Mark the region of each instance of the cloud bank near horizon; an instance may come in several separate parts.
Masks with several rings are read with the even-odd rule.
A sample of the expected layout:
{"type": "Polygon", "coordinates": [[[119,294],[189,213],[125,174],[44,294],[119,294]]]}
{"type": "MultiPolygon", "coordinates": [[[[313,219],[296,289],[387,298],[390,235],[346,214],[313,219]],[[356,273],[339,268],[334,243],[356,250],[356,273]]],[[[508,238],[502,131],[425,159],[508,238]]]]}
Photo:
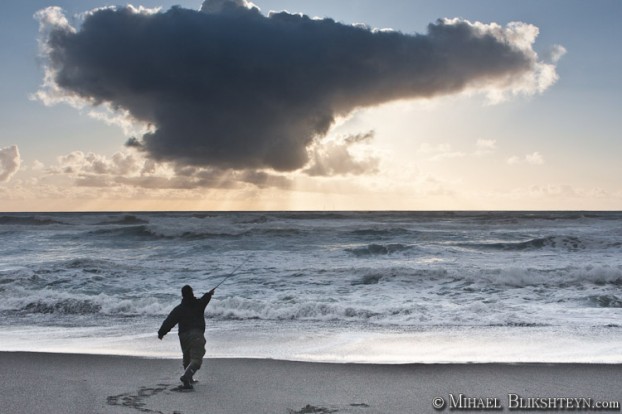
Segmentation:
{"type": "Polygon", "coordinates": [[[304,169],[310,175],[374,172],[378,164],[371,158],[365,162],[350,162],[345,146],[326,147],[335,154],[320,161],[318,143],[328,132],[337,117],[346,116],[357,108],[373,106],[400,99],[428,98],[472,90],[489,92],[493,95],[541,93],[556,81],[555,63],[564,50],[559,46],[552,61],[541,61],[532,47],[539,32],[536,27],[525,23],[511,23],[505,27],[457,19],[446,19],[430,24],[426,34],[411,35],[282,12],[265,15],[245,0],[206,0],[199,11],[174,7],[164,12],[129,6],[97,9],[86,13],[80,28],[72,27],[59,8],[51,7],[37,12],[41,27],[41,48],[47,63],[44,85],[36,96],[45,103],[67,102],[76,105],[108,105],[121,115],[150,125],[150,131],[128,141],[128,145],[138,148],[153,160],[194,167],[253,171],[267,169],[284,172],[304,169]],[[346,160],[340,170],[333,161],[346,160]]]}

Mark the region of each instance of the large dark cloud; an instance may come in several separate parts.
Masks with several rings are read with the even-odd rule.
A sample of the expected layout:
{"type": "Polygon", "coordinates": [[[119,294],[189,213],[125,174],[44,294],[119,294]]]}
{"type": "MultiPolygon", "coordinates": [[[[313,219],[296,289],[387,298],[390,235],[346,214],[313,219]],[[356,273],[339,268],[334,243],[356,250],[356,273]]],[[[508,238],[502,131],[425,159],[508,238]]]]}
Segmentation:
{"type": "Polygon", "coordinates": [[[48,73],[54,86],[70,97],[86,99],[92,104],[108,103],[114,108],[126,110],[135,118],[152,124],[154,131],[130,142],[145,151],[153,159],[189,165],[239,169],[271,168],[282,171],[300,169],[309,161],[309,146],[329,130],[336,116],[345,115],[354,109],[403,98],[429,97],[461,91],[468,87],[493,83],[509,83],[533,71],[538,62],[530,42],[520,38],[520,31],[456,20],[439,21],[429,25],[426,35],[411,35],[342,24],[329,19],[320,20],[284,12],[264,16],[258,10],[241,7],[232,2],[208,0],[200,12],[176,7],[165,12],[151,13],[130,7],[95,10],[87,14],[79,30],[58,21],[58,10],[48,10],[55,18],[44,19],[46,11],[39,12],[41,21],[49,26],[45,31],[44,49],[48,59],[48,73]]]}

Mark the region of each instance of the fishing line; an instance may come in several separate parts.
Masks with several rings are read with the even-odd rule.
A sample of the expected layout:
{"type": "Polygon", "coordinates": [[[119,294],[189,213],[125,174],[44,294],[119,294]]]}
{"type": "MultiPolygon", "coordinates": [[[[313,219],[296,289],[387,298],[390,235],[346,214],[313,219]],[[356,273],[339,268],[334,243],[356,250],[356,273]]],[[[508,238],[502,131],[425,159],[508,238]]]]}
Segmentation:
{"type": "Polygon", "coordinates": [[[251,256],[252,255],[248,255],[245,260],[241,263],[232,271],[221,280],[212,290],[214,290],[217,288],[229,278],[233,276],[240,268],[250,260],[251,256]]]}

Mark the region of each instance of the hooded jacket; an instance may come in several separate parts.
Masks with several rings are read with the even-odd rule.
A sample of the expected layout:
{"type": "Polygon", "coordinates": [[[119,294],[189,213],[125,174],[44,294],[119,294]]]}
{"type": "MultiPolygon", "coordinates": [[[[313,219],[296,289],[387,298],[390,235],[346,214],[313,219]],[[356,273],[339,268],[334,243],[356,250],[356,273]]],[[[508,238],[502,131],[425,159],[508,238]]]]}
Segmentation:
{"type": "Polygon", "coordinates": [[[205,329],[205,323],[204,312],[206,307],[210,301],[213,293],[208,292],[198,299],[194,296],[190,297],[184,297],[179,305],[174,308],[162,324],[157,334],[161,338],[165,335],[178,323],[178,335],[191,330],[198,330],[204,333],[205,329]]]}

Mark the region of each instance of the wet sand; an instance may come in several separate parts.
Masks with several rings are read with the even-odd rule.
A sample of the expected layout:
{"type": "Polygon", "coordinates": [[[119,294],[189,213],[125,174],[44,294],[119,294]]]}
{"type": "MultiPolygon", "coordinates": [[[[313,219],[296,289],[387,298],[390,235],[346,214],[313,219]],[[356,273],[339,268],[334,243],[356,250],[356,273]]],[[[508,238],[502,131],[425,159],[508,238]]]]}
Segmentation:
{"type": "MultiPolygon", "coordinates": [[[[444,412],[456,412],[448,407],[452,399],[459,401],[461,392],[473,404],[490,404],[503,407],[495,412],[528,412],[522,409],[510,410],[510,404],[517,404],[517,398],[523,398],[523,405],[528,404],[528,398],[593,398],[592,402],[607,401],[622,401],[622,370],[620,365],[582,364],[416,364],[394,365],[362,364],[333,364],[254,359],[206,359],[202,368],[195,376],[200,381],[191,392],[173,391],[180,383],[178,379],[182,372],[180,361],[116,356],[6,352],[0,352],[0,413],[21,413],[171,413],[299,414],[308,413],[354,413],[359,414],[439,412],[433,408],[434,398],[441,397],[445,402],[444,412]]],[[[616,408],[602,412],[621,412],[616,408]]]]}

